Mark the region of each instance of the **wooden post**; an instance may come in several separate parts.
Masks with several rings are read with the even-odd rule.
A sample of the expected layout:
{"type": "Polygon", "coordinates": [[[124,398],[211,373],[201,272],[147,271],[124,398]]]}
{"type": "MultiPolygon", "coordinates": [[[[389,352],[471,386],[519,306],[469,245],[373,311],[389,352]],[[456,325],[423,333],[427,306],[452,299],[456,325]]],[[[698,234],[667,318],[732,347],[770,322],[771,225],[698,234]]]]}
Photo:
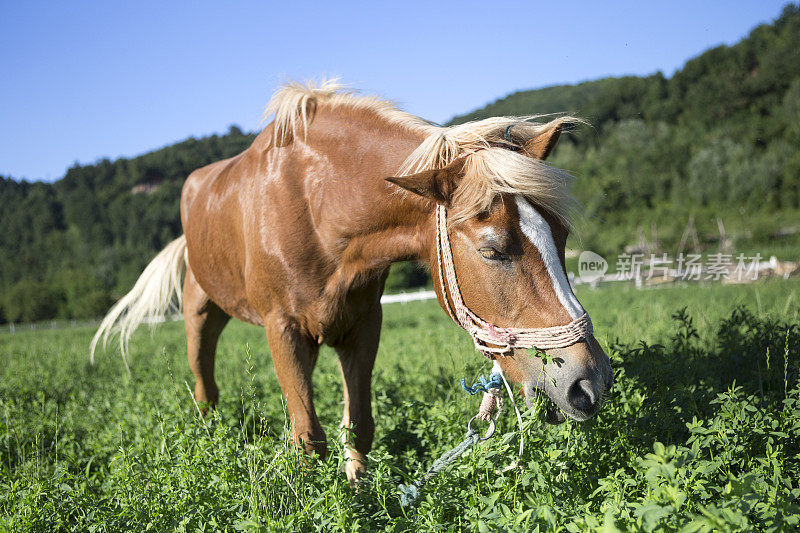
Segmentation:
{"type": "Polygon", "coordinates": [[[720,239],[719,250],[722,251],[730,249],[731,244],[727,238],[725,228],[722,219],[718,216],[717,221],[718,228],[720,235],[720,239]]]}
{"type": "Polygon", "coordinates": [[[694,215],[692,214],[689,218],[687,225],[682,235],[678,248],[678,256],[683,252],[688,239],[691,237],[693,244],[695,249],[699,249],[699,240],[695,226],[694,215]]]}

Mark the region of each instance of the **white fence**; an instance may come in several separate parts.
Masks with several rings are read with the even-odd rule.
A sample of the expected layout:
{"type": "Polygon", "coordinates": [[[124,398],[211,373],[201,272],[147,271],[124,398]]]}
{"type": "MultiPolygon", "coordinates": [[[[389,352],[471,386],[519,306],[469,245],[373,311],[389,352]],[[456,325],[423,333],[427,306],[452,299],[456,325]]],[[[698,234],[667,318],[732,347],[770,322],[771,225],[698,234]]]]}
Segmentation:
{"type": "Polygon", "coordinates": [[[387,294],[381,297],[381,304],[402,303],[407,303],[413,301],[427,300],[436,298],[436,293],[432,290],[421,290],[407,293],[387,294]]]}

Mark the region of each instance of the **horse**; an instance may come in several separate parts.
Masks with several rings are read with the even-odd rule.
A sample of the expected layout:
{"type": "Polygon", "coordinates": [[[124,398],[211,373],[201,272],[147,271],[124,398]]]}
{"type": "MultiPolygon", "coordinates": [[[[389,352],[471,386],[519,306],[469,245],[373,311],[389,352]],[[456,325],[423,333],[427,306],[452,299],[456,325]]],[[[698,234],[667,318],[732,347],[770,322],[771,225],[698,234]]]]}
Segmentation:
{"type": "Polygon", "coordinates": [[[564,253],[574,203],[569,191],[570,174],[544,163],[564,129],[579,120],[564,115],[539,123],[536,117],[496,117],[449,127],[439,126],[403,111],[390,102],[357,93],[330,80],[315,84],[286,83],[273,95],[264,114],[275,116],[243,153],[196,170],[188,176],[182,189],[180,211],[184,234],[166,246],[145,269],[131,290],[110,309],[91,342],[92,361],[98,343],[118,334],[124,361],[131,332],[148,318],[164,315],[176,301],[183,309],[189,366],[196,380],[194,395],[199,405],[214,406],[220,396],[213,369],[218,338],[231,317],[263,327],[290,418],[293,441],[304,453],[327,455],[327,439],[314,408],[312,374],[322,343],[333,347],[339,358],[344,387],[343,427],[350,428],[350,439],[345,445],[345,474],[352,485],[364,475],[375,429],[371,406],[371,377],[383,320],[380,300],[391,263],[411,260],[429,264],[439,305],[472,336],[479,351],[491,359],[511,382],[519,384],[528,402],[541,390],[558,407],[554,421],[589,419],[597,412],[614,379],[609,359],[593,335],[591,323],[567,280],[564,253]]]}

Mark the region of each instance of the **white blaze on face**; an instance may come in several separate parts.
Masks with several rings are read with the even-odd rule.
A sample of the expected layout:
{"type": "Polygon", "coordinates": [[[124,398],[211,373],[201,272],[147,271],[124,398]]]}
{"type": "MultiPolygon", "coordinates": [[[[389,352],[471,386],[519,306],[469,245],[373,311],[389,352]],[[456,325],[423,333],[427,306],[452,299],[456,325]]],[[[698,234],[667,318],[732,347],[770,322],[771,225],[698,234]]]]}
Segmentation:
{"type": "Polygon", "coordinates": [[[543,260],[559,301],[573,320],[584,314],[584,310],[575,296],[567,279],[560,261],[549,224],[545,220],[530,204],[527,200],[520,196],[515,196],[520,218],[520,226],[523,233],[537,249],[543,260]]]}

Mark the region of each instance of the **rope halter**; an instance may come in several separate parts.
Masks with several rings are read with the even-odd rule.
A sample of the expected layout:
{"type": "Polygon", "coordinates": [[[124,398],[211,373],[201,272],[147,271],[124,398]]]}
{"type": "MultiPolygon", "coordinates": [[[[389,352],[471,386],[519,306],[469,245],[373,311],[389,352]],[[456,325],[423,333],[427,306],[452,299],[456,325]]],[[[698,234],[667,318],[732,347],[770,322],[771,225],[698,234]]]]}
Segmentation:
{"type": "Polygon", "coordinates": [[[445,309],[453,320],[472,336],[476,349],[489,359],[494,359],[498,355],[502,356],[514,349],[527,349],[531,348],[544,349],[560,348],[572,345],[591,335],[593,331],[592,323],[586,312],[566,325],[541,328],[505,328],[494,325],[480,318],[466,306],[461,295],[456,275],[451,246],[448,234],[446,208],[437,203],[436,219],[438,272],[445,309]]]}

